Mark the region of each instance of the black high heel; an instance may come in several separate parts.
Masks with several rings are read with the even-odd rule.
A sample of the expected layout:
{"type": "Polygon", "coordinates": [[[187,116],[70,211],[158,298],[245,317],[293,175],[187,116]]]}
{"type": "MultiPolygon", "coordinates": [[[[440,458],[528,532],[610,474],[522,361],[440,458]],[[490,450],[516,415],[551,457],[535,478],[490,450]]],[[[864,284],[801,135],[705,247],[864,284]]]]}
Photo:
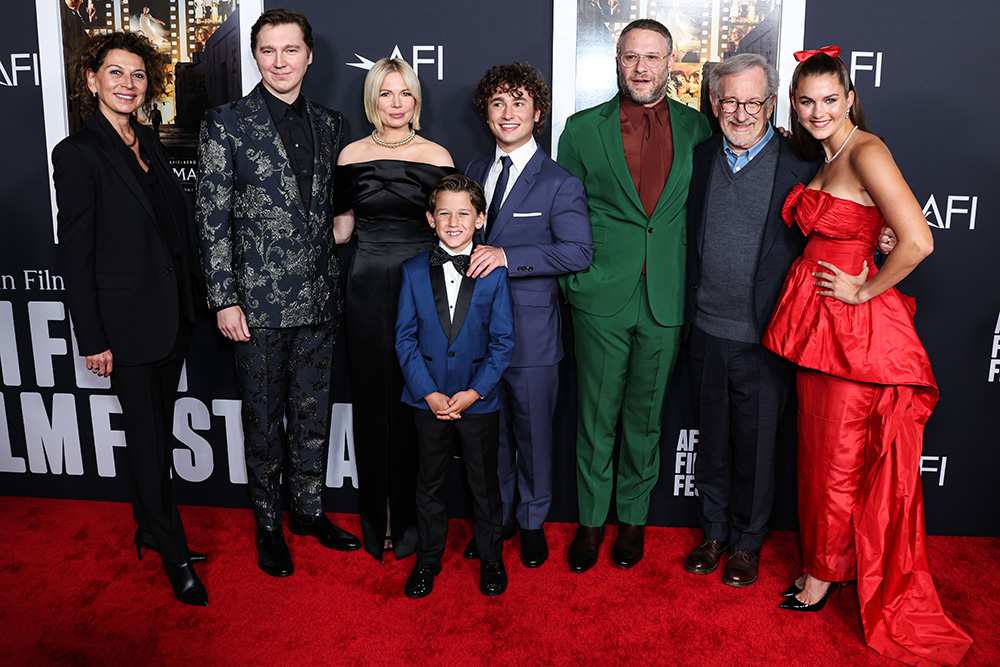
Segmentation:
{"type": "Polygon", "coordinates": [[[781,597],[786,598],[791,598],[795,597],[800,591],[804,590],[794,583],[785,591],[781,593],[781,597]]]}
{"type": "Polygon", "coordinates": [[[831,582],[823,596],[817,601],[811,604],[803,603],[793,596],[780,603],[779,608],[789,610],[807,612],[815,612],[823,609],[833,589],[836,588],[838,592],[838,602],[840,597],[840,590],[844,587],[844,583],[840,582],[831,582]]]}
{"type": "Polygon", "coordinates": [[[207,591],[195,572],[193,567],[189,562],[179,563],[170,563],[164,562],[163,566],[177,599],[182,603],[195,606],[208,606],[207,591]]]}
{"type": "MultiPolygon", "coordinates": [[[[134,536],[134,542],[137,550],[138,560],[141,561],[143,556],[142,551],[143,548],[159,553],[159,549],[144,532],[141,527],[137,527],[134,536]]],[[[208,559],[206,555],[189,549],[189,558],[190,562],[202,562],[208,559]]]]}

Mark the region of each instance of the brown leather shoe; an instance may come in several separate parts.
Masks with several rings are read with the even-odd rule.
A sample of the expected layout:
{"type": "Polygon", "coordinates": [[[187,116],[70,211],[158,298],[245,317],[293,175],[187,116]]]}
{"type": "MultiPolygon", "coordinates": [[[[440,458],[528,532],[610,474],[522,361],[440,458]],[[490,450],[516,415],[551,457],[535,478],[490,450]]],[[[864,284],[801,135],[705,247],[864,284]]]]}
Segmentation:
{"type": "Polygon", "coordinates": [[[709,574],[716,571],[721,557],[728,549],[728,543],[717,540],[705,539],[702,543],[691,552],[684,564],[684,569],[689,572],[696,574],[709,574]]]}
{"type": "Polygon", "coordinates": [[[633,566],[642,559],[644,551],[644,525],[634,525],[619,521],[618,529],[612,555],[613,561],[619,568],[627,569],[633,566]]]}
{"type": "Polygon", "coordinates": [[[760,551],[742,550],[734,550],[729,555],[723,576],[723,583],[730,586],[739,587],[746,587],[751,585],[758,579],[760,551]]]}
{"type": "Polygon", "coordinates": [[[599,549],[604,537],[604,526],[596,527],[590,527],[579,525],[575,536],[568,551],[570,570],[577,573],[586,571],[595,565],[598,559],[599,549]]]}

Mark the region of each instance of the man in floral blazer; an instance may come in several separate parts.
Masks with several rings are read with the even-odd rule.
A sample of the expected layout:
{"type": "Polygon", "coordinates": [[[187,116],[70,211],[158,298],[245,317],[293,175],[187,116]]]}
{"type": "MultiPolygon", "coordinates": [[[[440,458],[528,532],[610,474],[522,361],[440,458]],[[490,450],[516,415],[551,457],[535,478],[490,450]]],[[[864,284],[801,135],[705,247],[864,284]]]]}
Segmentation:
{"type": "Polygon", "coordinates": [[[235,343],[237,379],[243,402],[244,437],[251,499],[257,524],[258,565],[271,576],[289,576],[294,569],[282,529],[282,474],[287,481],[291,505],[290,528],[293,534],[316,536],[326,547],[350,551],[361,547],[357,539],[333,525],[322,512],[323,469],[329,434],[329,392],[335,335],[342,307],[332,221],[333,168],[342,139],[342,114],[312,102],[301,94],[302,79],[312,59],[312,34],[305,15],[279,8],[262,14],[251,30],[251,46],[263,80],[247,97],[205,113],[200,133],[197,208],[201,251],[211,307],[216,311],[220,332],[235,343]]]}

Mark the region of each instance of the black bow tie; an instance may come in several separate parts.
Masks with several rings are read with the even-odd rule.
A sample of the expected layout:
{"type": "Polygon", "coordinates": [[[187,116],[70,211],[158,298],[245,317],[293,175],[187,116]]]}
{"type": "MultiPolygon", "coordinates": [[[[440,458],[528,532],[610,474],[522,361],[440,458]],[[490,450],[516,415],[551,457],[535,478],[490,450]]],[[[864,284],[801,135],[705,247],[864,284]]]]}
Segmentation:
{"type": "Polygon", "coordinates": [[[454,268],[464,277],[469,268],[470,262],[470,256],[466,255],[452,255],[446,252],[439,244],[432,248],[429,261],[431,266],[442,266],[449,261],[453,263],[454,268]]]}

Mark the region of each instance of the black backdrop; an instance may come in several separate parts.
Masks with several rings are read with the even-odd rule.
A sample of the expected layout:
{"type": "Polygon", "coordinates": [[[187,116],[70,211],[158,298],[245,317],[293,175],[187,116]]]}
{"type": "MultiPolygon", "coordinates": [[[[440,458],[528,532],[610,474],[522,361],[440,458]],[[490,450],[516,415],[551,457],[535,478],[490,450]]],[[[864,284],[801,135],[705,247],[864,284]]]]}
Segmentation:
{"type": "MultiPolygon", "coordinates": [[[[987,184],[987,158],[1000,152],[998,134],[988,119],[1000,105],[1000,93],[981,74],[1000,11],[988,0],[944,4],[931,0],[889,3],[808,0],[804,45],[839,44],[854,76],[872,130],[885,139],[933,227],[936,251],[900,288],[918,300],[917,327],[930,354],[941,389],[941,400],[926,429],[923,476],[928,528],[931,533],[1000,536],[1000,518],[994,510],[1000,446],[1000,292],[991,276],[1000,245],[996,192],[987,184]]],[[[0,488],[1,494],[117,500],[128,499],[117,407],[104,383],[95,383],[76,358],[56,275],[41,91],[37,83],[35,6],[33,0],[15,0],[7,7],[0,34],[0,127],[5,128],[0,203],[0,488]]],[[[552,2],[517,0],[501,4],[452,0],[426,4],[390,0],[368,3],[290,0],[284,5],[304,11],[313,23],[317,45],[305,86],[308,95],[346,113],[350,140],[371,130],[364,118],[361,91],[365,71],[346,64],[391,55],[394,49],[416,66],[424,89],[424,135],[447,146],[459,167],[491,149],[491,141],[470,104],[473,85],[489,65],[517,60],[533,63],[552,82],[552,2]]],[[[196,330],[175,418],[177,486],[181,503],[246,507],[245,478],[230,351],[206,318],[196,330]]],[[[650,523],[662,525],[694,525],[690,451],[696,439],[682,364],[669,390],[665,410],[660,481],[654,493],[650,523]]],[[[329,510],[355,511],[355,481],[351,476],[349,387],[339,373],[326,498],[329,510]]],[[[557,422],[556,494],[552,520],[575,521],[573,366],[565,362],[564,385],[557,422]]],[[[790,437],[781,445],[774,528],[794,529],[794,443],[790,437]]]]}

